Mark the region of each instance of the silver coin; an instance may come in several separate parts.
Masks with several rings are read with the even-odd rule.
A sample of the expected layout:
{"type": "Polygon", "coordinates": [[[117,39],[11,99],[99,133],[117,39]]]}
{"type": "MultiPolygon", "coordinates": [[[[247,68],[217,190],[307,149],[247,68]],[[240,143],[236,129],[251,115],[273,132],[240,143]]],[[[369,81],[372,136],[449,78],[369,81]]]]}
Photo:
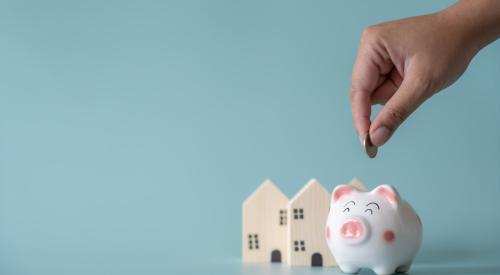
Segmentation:
{"type": "Polygon", "coordinates": [[[369,132],[365,137],[363,146],[364,144],[364,149],[366,153],[370,158],[374,158],[377,154],[378,150],[378,147],[372,144],[369,132]]]}

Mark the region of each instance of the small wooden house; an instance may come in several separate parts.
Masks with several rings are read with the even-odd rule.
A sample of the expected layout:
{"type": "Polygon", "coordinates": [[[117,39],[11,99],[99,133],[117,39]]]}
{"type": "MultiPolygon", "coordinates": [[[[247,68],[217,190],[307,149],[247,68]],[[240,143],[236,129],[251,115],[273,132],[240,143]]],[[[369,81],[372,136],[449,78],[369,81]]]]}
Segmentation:
{"type": "Polygon", "coordinates": [[[242,256],[244,262],[286,262],[288,253],[287,248],[287,228],[288,220],[287,215],[288,199],[272,181],[266,180],[256,189],[252,195],[245,200],[243,204],[242,245],[242,256]]]}
{"type": "Polygon", "coordinates": [[[325,236],[326,219],[329,213],[330,201],[330,193],[315,179],[311,179],[290,201],[288,206],[289,218],[288,232],[287,236],[289,247],[288,263],[292,266],[335,266],[335,261],[326,243],[325,236]]]}

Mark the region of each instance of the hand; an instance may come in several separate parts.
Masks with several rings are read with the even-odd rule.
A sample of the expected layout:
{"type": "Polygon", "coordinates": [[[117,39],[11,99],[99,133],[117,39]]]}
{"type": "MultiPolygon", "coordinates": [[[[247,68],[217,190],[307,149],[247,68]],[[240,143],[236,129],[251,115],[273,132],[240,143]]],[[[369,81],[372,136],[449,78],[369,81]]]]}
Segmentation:
{"type": "Polygon", "coordinates": [[[438,13],[399,20],[368,27],[362,34],[358,55],[353,69],[350,93],[353,121],[361,142],[369,131],[373,145],[380,146],[387,142],[397,128],[426,100],[436,93],[455,82],[465,70],[473,57],[481,48],[498,37],[500,24],[500,1],[481,0],[479,1],[464,1],[438,13]],[[383,104],[384,106],[374,119],[373,123],[370,122],[371,108],[375,104],[383,104]]]}

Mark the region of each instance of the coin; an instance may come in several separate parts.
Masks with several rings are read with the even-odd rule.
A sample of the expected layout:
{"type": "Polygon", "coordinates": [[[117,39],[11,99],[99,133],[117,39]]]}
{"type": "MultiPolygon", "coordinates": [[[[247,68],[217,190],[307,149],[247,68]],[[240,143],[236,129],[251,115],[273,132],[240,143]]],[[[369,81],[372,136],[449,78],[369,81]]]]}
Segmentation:
{"type": "Polygon", "coordinates": [[[363,144],[364,145],[364,149],[366,153],[370,158],[374,158],[377,155],[378,147],[372,144],[369,132],[365,137],[363,144]]]}

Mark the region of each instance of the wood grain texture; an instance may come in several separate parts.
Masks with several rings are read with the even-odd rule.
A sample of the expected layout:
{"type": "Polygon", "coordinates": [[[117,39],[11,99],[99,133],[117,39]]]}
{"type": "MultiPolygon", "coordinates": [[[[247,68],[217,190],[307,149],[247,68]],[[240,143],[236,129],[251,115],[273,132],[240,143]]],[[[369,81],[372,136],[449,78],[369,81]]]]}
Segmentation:
{"type": "Polygon", "coordinates": [[[287,239],[290,246],[288,259],[291,266],[310,266],[313,262],[313,255],[316,254],[316,257],[320,257],[323,266],[335,266],[335,261],[328,248],[325,237],[325,229],[330,203],[330,194],[316,179],[312,179],[289,201],[289,223],[287,239]],[[294,213],[300,213],[302,208],[303,217],[294,213]]]}
{"type": "Polygon", "coordinates": [[[272,181],[266,179],[243,204],[242,245],[242,256],[243,262],[270,262],[272,252],[276,250],[280,254],[282,262],[286,262],[287,248],[286,238],[287,228],[286,224],[280,224],[280,211],[284,211],[287,209],[288,199],[272,181]]]}

